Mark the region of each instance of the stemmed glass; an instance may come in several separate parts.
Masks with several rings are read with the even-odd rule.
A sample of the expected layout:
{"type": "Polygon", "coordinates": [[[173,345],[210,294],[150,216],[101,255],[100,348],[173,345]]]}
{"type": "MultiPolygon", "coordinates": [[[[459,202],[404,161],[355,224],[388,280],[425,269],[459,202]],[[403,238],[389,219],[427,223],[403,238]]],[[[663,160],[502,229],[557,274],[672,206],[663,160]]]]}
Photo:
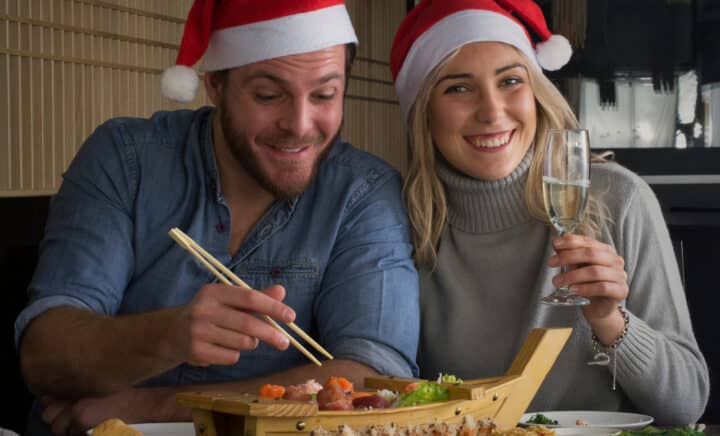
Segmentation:
{"type": "MultiPolygon", "coordinates": [[[[582,219],[586,207],[590,185],[590,152],[588,131],[584,129],[550,129],[546,139],[546,146],[543,167],[543,192],[545,208],[552,224],[560,236],[573,232],[582,219]]],[[[552,293],[542,298],[542,302],[547,304],[565,306],[580,306],[589,304],[590,300],[584,297],[572,294],[566,285],[555,289],[552,293]]],[[[567,267],[563,264],[561,271],[566,273],[567,267]]]]}

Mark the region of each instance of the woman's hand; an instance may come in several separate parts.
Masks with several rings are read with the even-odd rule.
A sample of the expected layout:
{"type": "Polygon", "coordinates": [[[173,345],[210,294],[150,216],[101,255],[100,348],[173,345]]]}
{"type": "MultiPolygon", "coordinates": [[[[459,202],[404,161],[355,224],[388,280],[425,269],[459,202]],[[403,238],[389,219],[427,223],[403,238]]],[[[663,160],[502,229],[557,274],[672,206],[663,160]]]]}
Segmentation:
{"type": "Polygon", "coordinates": [[[573,235],[566,235],[553,239],[553,245],[557,253],[549,259],[549,267],[569,266],[570,270],[555,276],[552,283],[556,286],[568,285],[571,292],[591,299],[591,304],[582,307],[583,314],[601,343],[609,346],[624,330],[624,318],[617,308],[621,301],[626,300],[628,293],[627,274],[624,269],[624,259],[616,253],[613,247],[587,236],[573,235]]]}

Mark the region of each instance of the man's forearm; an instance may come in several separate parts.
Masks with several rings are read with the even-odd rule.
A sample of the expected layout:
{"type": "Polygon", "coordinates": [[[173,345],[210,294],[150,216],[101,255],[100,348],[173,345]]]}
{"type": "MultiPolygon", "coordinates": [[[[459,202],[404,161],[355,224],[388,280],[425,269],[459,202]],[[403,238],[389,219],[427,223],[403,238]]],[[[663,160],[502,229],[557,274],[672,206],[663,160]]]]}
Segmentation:
{"type": "Polygon", "coordinates": [[[280,372],[263,377],[254,378],[241,381],[228,382],[217,384],[180,386],[164,388],[148,388],[148,394],[156,397],[153,403],[159,406],[156,412],[161,416],[145,417],[145,420],[150,419],[162,421],[192,421],[191,410],[177,404],[175,397],[177,393],[188,391],[220,391],[244,393],[256,393],[263,384],[274,384],[287,385],[303,383],[309,379],[315,379],[321,384],[325,382],[329,376],[343,376],[352,382],[357,387],[362,387],[365,378],[380,375],[377,371],[359,362],[348,360],[334,360],[330,361],[324,361],[322,367],[310,364],[280,372]]]}
{"type": "Polygon", "coordinates": [[[115,318],[103,316],[85,310],[68,307],[60,307],[48,311],[30,323],[23,336],[20,349],[22,371],[26,381],[34,392],[59,398],[72,399],[94,396],[104,396],[130,387],[181,363],[172,359],[171,354],[162,343],[170,310],[115,318]]]}

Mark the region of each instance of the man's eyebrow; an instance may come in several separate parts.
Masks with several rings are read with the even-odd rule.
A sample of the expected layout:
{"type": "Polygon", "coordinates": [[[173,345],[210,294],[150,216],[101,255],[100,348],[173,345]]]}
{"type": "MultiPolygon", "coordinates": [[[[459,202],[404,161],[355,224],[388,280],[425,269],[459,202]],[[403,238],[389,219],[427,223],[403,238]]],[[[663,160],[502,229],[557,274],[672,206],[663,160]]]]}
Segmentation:
{"type": "MultiPolygon", "coordinates": [[[[288,80],[282,78],[269,72],[263,70],[259,70],[247,76],[243,81],[243,85],[246,85],[254,80],[259,79],[266,79],[274,82],[280,85],[287,85],[289,84],[288,80]]],[[[313,85],[321,85],[336,79],[341,80],[343,79],[343,75],[336,72],[332,72],[313,81],[313,85]]]]}
{"type": "MultiPolygon", "coordinates": [[[[472,73],[457,73],[455,74],[449,74],[442,77],[438,79],[437,84],[445,80],[462,79],[467,79],[475,77],[472,73]]],[[[526,66],[520,63],[513,63],[499,68],[495,70],[495,74],[498,75],[504,72],[518,67],[527,70],[526,66]]]]}
{"type": "Polygon", "coordinates": [[[337,72],[333,72],[323,76],[314,82],[317,86],[318,85],[324,84],[333,80],[343,80],[343,74],[337,72]]]}
{"type": "Polygon", "coordinates": [[[281,85],[287,84],[287,81],[269,72],[261,70],[259,70],[247,76],[243,79],[242,85],[246,85],[255,80],[260,79],[266,79],[277,83],[281,85]]]}

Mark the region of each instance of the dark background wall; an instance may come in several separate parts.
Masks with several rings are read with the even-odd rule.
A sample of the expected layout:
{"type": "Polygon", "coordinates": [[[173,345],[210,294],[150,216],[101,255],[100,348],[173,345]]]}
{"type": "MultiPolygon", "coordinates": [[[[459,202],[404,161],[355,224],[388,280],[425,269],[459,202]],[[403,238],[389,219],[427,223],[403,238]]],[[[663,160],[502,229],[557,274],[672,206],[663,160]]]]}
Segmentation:
{"type": "MultiPolygon", "coordinates": [[[[5,376],[0,385],[5,396],[4,406],[0,408],[0,427],[8,428],[22,434],[24,429],[26,414],[32,398],[21,378],[14,346],[14,321],[16,316],[26,303],[26,289],[37,260],[37,245],[42,237],[49,201],[49,197],[32,197],[30,198],[0,198],[0,228],[4,230],[0,240],[0,281],[2,288],[0,295],[0,373],[5,376]]],[[[57,332],[60,337],[63,332],[57,332]]]]}

